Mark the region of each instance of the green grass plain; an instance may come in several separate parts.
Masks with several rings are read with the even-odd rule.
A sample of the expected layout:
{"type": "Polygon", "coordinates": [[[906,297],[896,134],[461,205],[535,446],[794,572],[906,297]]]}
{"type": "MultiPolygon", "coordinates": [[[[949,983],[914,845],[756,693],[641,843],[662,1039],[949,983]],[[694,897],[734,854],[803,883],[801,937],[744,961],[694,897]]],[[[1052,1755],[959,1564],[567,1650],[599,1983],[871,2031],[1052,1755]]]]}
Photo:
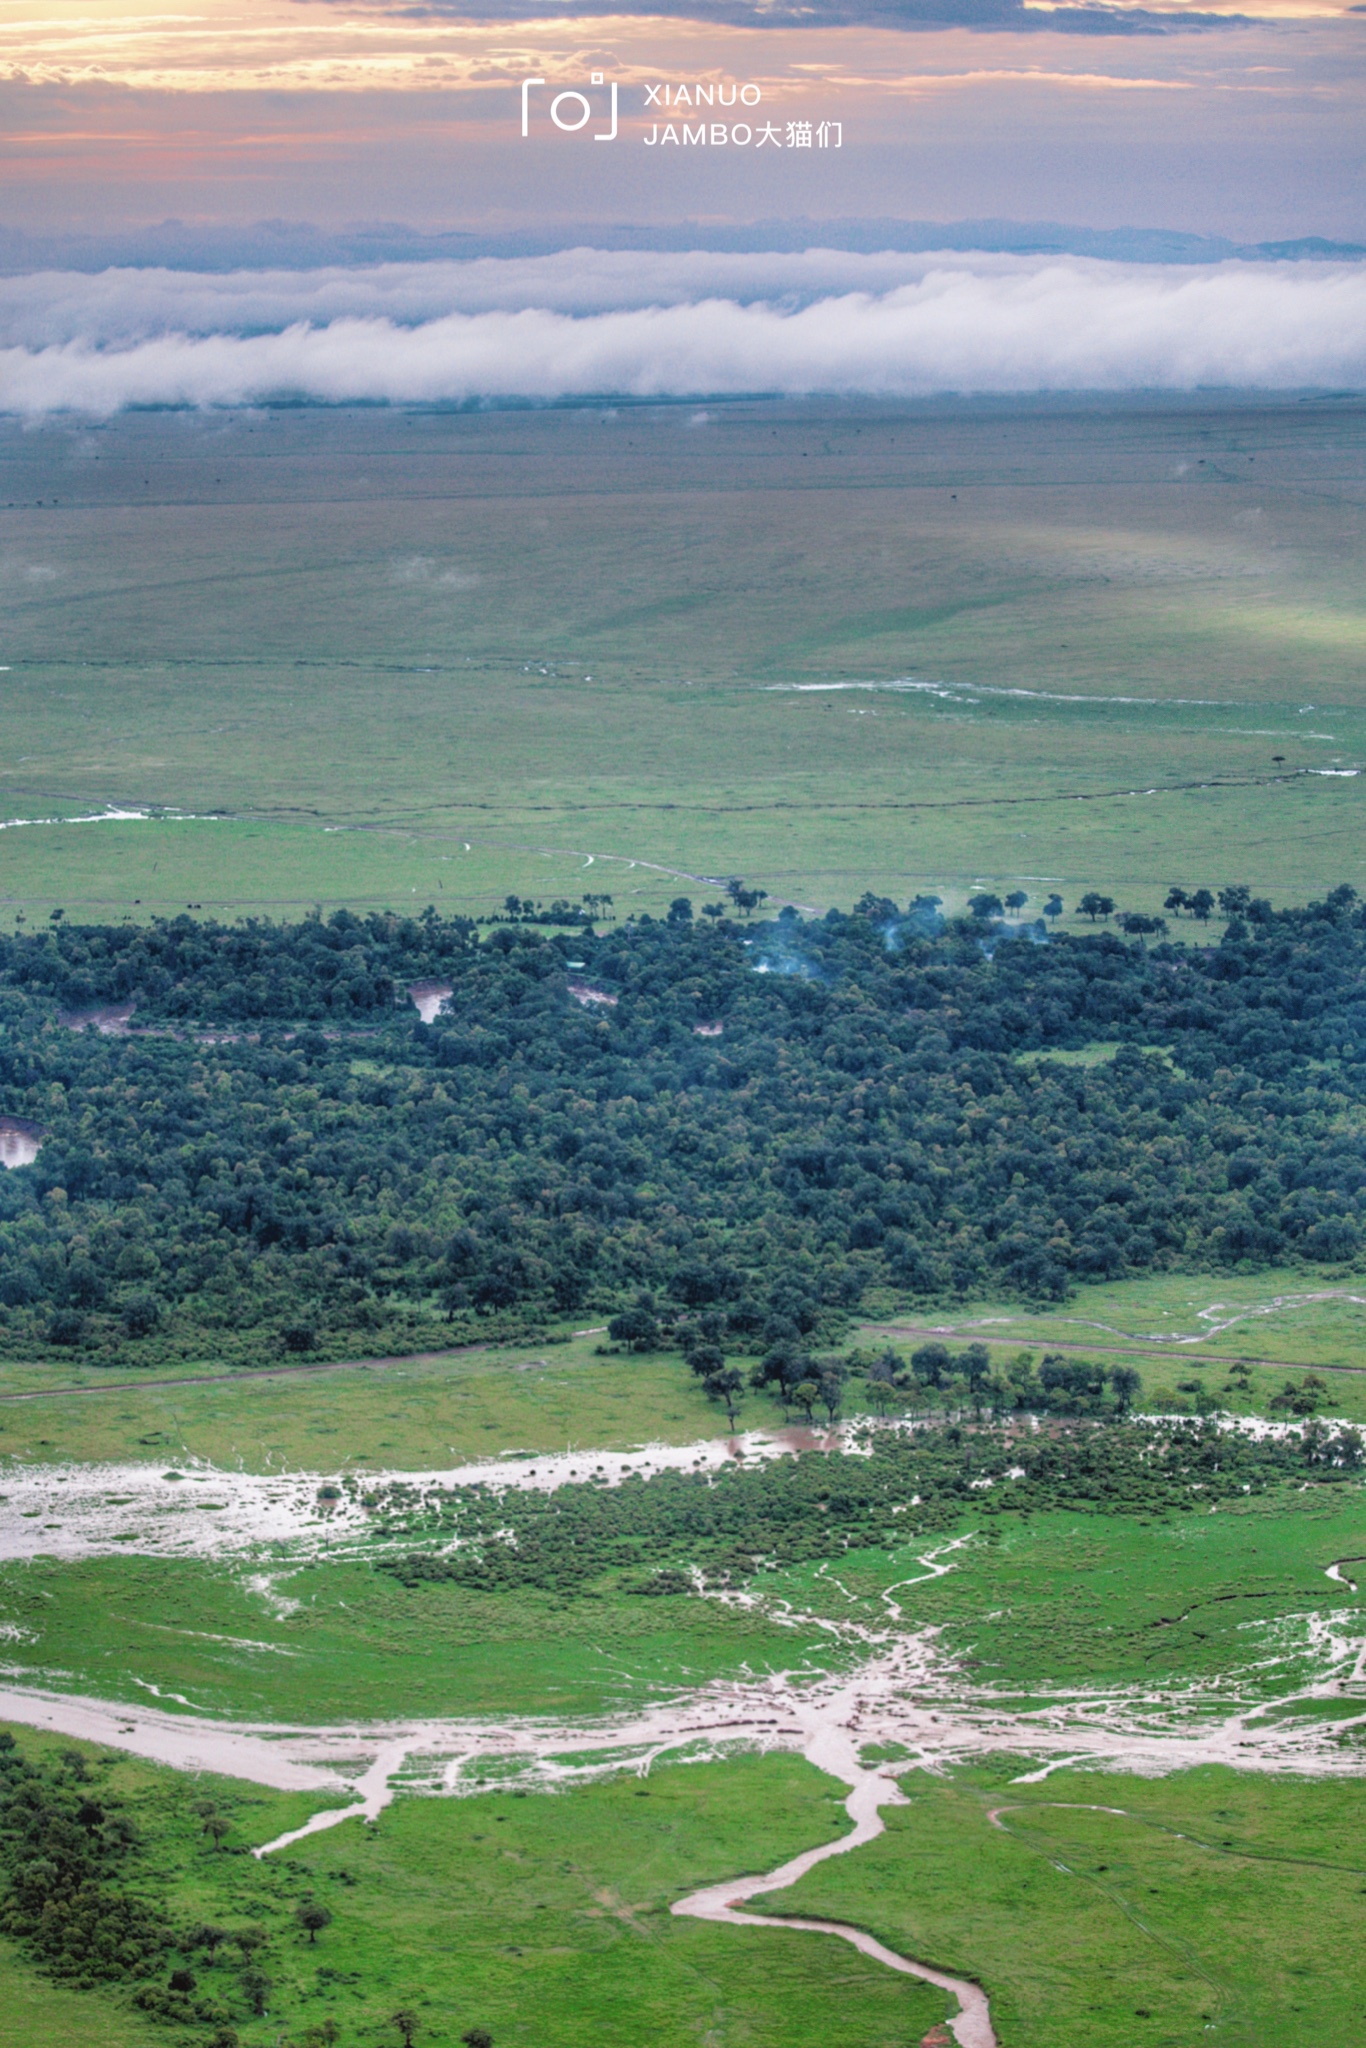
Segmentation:
{"type": "Polygon", "coordinates": [[[307,1723],[359,1717],[514,1713],[589,1716],[737,1674],[841,1668],[866,1650],[831,1636],[823,1622],[887,1626],[884,1594],[894,1587],[906,1628],[942,1630],[942,1651],[977,1682],[1015,1695],[1109,1687],[1211,1685],[1216,1706],[1233,1695],[1270,1703],[1306,1684],[1322,1668],[1321,1624],[1334,1614],[1349,1632],[1361,1623],[1356,1595],[1325,1575],[1330,1563],[1366,1552],[1366,1521],[1357,1489],[1265,1498],[1165,1522],[1145,1516],[1044,1514],[1002,1522],[965,1514],[949,1572],[931,1578],[920,1560],[946,1539],[841,1553],[833,1568],[806,1566],[759,1575],[760,1608],[734,1608],[685,1596],[646,1599],[623,1592],[613,1572],[574,1600],[533,1592],[479,1593],[448,1583],[405,1588],[366,1562],[322,1556],[311,1562],[137,1556],[41,1557],[0,1565],[0,1616],[9,1668],[23,1682],[125,1701],[156,1692],[188,1712],[307,1723]],[[782,1602],[808,1623],[782,1626],[782,1602]]]}
{"type": "MultiPolygon", "coordinates": [[[[727,1434],[724,1418],[675,1354],[601,1356],[604,1333],[594,1330],[551,1345],[497,1346],[368,1363],[239,1373],[219,1378],[220,1363],[207,1358],[173,1376],[130,1369],[15,1363],[0,1364],[0,1459],[36,1463],[196,1460],[245,1471],[431,1470],[514,1451],[545,1452],[694,1442],[727,1434]]],[[[1160,1411],[1194,1398],[1180,1384],[1194,1382],[1232,1415],[1264,1415],[1287,1381],[1314,1370],[1329,1377],[1324,1413],[1366,1423],[1366,1287],[1338,1269],[1289,1268],[1234,1275],[1166,1274],[1083,1288],[1057,1310],[986,1301],[864,1324],[849,1340],[864,1349],[889,1342],[905,1355],[938,1331],[950,1345],[986,1341],[995,1362],[1060,1345],[1113,1363],[1132,1362],[1142,1377],[1140,1405],[1160,1411]],[[1229,1378],[1228,1358],[1250,1360],[1247,1384],[1229,1378]],[[1199,1343],[1175,1345],[1178,1336],[1200,1336],[1199,1343]]],[[[769,1396],[750,1392],[739,1411],[740,1428],[781,1428],[783,1412],[769,1396]]],[[[866,1389],[850,1381],[847,1414],[867,1413],[866,1389]]]]}
{"type": "MultiPolygon", "coordinates": [[[[229,1951],[198,1973],[201,1989],[232,2001],[242,2048],[273,2048],[332,2016],[343,2044],[399,2042],[387,2016],[401,2005],[418,2011],[420,2043],[452,2048],[467,2027],[489,2025],[500,2048],[637,2048],[641,2040],[740,2048],[823,2048],[836,2037],[856,2048],[902,2048],[942,2017],[952,2001],[846,1951],[836,1958],[806,1935],[755,1936],[669,1917],[668,1903],[704,1882],[772,1863],[848,1830],[839,1788],[798,1759],[772,1756],[656,1772],[646,1788],[629,1779],[589,1785],[562,1796],[403,1800],[371,1827],[349,1822],[264,1863],[249,1859],[247,1848],[299,1823],[310,1803],[221,1779],[181,1780],[155,1767],[121,1759],[100,1775],[140,1824],[155,1872],[169,1888],[177,1921],[264,1925],[274,1938],[263,1959],[272,1987],[266,2014],[255,2020],[243,2008],[229,1951]],[[208,1791],[234,1825],[226,1854],[206,1844],[191,1804],[208,1791]],[[307,1893],[323,1899],[335,1917],[312,1948],[290,1921],[293,1905],[307,1893]]],[[[28,2048],[56,2048],[81,2037],[134,2048],[169,2039],[165,2028],[138,2030],[124,2007],[107,1996],[55,1992],[15,2011],[30,2031],[0,2036],[28,2048]]],[[[16,1729],[21,1745],[32,1754],[43,1739],[16,1729]]],[[[7,1993],[12,1951],[0,1950],[7,1993]]]]}
{"type": "Polygon", "coordinates": [[[1244,879],[1283,901],[1363,878],[1360,780],[1341,775],[1363,752],[1361,506],[1366,490],[1366,413],[1359,404],[1187,399],[1114,404],[724,405],[698,425],[686,409],[128,415],[102,426],[0,427],[11,501],[0,509],[0,695],[5,719],[4,807],[12,818],[67,818],[109,807],[178,809],[194,819],[15,828],[3,837],[0,900],[26,915],[281,912],[347,903],[489,911],[510,889],[541,898],[606,889],[623,908],[657,908],[693,878],[742,872],[781,899],[823,908],[874,887],[900,897],[932,887],[957,904],[975,884],[1110,889],[1132,907],[1153,908],[1169,885],[1244,879]],[[902,679],[928,689],[831,690],[902,679]]]}
{"type": "Polygon", "coordinates": [[[851,1920],[906,1954],[934,1954],[944,1967],[988,1984],[1000,2040],[1013,2048],[1196,2048],[1209,2041],[1257,2048],[1280,2042],[1344,2048],[1360,2040],[1366,2009],[1360,1973],[1347,1954],[1366,1876],[1360,1833],[1366,1791],[1359,1783],[1305,1784],[1208,1768],[1155,1781],[1109,1773],[1058,1771],[1043,1785],[1013,1786],[1008,1769],[980,1768],[939,1780],[920,1773],[903,1780],[911,1804],[887,1810],[887,1834],[853,1855],[824,1863],[794,1888],[765,1902],[780,1911],[851,1920]]]}
{"type": "MultiPolygon", "coordinates": [[[[668,1904],[696,1885],[762,1868],[847,1830],[839,1786],[796,1759],[775,1757],[656,1767],[646,1784],[623,1778],[551,1796],[401,1800],[371,1828],[351,1821],[262,1865],[244,1852],[300,1818],[307,1802],[208,1777],[191,1784],[133,1760],[104,1761],[87,1749],[98,1776],[134,1814],[178,1918],[267,1928],[268,2013],[255,2021],[244,2012],[229,1951],[199,1973],[201,1988],[231,2003],[243,2048],[272,2048],[331,2016],[344,2043],[398,2042],[387,2015],[401,2003],[418,2011],[421,2040],[450,2048],[469,2025],[489,2025],[500,2048],[631,2048],[647,2037],[676,2048],[911,2048],[950,2008],[945,1995],[884,1970],[823,1935],[707,1926],[670,1917],[668,1904]],[[208,1791],[232,1823],[228,1854],[206,1845],[191,1803],[208,1791]],[[311,1894],[334,1914],[313,1948],[291,1924],[292,1905],[311,1894]]],[[[944,1775],[905,1774],[906,1805],[886,1809],[886,1835],[761,1902],[764,1910],[829,1917],[868,1928],[894,1948],[982,1982],[1007,2048],[1048,2048],[1083,2040],[1103,2048],[1194,2048],[1211,2038],[1249,2048],[1284,2040],[1348,2048],[1359,2039],[1365,2003],[1351,1948],[1366,1868],[1361,1851],[1362,1784],[1318,1785],[1207,1768],[1152,1781],[1112,1772],[1058,1770],[1043,1784],[1017,1785],[1018,1762],[1005,1758],[944,1775]]],[[[8,1949],[0,2043],[49,2048],[84,2037],[139,2048],[165,2038],[113,1999],[44,1987],[8,1949]]],[[[44,1740],[17,1729],[31,1754],[44,1740]]]]}

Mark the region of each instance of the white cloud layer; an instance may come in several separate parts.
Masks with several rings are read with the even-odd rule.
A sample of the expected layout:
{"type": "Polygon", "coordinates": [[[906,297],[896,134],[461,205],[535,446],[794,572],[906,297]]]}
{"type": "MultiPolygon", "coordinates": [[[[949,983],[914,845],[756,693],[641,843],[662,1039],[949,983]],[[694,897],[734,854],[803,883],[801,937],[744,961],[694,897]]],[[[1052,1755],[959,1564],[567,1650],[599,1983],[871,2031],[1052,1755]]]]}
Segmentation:
{"type": "Polygon", "coordinates": [[[1236,387],[1288,389],[1366,385],[1366,265],[1229,263],[1188,269],[1059,258],[861,256],[818,250],[799,255],[646,255],[577,251],[554,257],[217,276],[126,269],[92,277],[52,272],[0,281],[0,410],[30,416],[62,410],[105,416],[129,405],[233,406],[285,397],[331,403],[835,393],[877,395],[1236,387]]]}

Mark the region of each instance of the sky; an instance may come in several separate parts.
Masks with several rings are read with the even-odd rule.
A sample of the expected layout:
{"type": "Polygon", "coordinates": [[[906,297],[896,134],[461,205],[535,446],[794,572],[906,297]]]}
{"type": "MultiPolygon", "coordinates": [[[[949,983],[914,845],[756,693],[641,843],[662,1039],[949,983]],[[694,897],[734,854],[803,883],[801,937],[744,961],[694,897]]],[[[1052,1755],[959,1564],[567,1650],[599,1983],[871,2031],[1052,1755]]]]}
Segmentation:
{"type": "Polygon", "coordinates": [[[479,248],[546,246],[628,226],[658,240],[670,224],[690,223],[701,240],[752,223],[837,223],[878,222],[1044,221],[1092,231],[1139,227],[1250,244],[1310,237],[1366,242],[1366,11],[1315,0],[1255,0],[1251,7],[1038,6],[999,0],[675,0],[675,11],[591,16],[546,4],[547,19],[521,18],[513,8],[357,4],[357,0],[184,0],[132,10],[105,0],[5,0],[0,17],[0,238],[8,234],[14,270],[85,238],[95,260],[133,246],[211,267],[247,226],[270,221],[323,238],[366,226],[389,235],[467,237],[479,248]],[[663,107],[662,86],[688,88],[685,106],[663,107]],[[581,89],[592,117],[574,133],[585,102],[551,102],[581,89]],[[698,82],[713,88],[711,110],[691,104],[698,82]],[[617,134],[609,141],[609,95],[617,85],[617,134]],[[522,81],[529,78],[528,128],[521,134],[522,81]],[[788,132],[810,122],[810,147],[788,132]]]}
{"type": "Polygon", "coordinates": [[[1366,388],[1366,9],[1317,0],[1252,0],[1248,7],[1025,0],[666,0],[664,11],[577,15],[561,0],[526,18],[507,0],[150,0],[0,0],[0,412],[109,414],[131,404],[415,402],[967,392],[1366,388]]]}

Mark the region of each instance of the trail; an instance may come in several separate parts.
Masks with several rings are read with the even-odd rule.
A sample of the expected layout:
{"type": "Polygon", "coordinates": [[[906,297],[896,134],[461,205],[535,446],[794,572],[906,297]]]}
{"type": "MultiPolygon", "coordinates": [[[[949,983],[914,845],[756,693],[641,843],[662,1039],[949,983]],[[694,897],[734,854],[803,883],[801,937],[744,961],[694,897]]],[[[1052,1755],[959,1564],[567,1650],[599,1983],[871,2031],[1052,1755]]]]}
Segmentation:
{"type": "Polygon", "coordinates": [[[1279,1297],[1271,1303],[1249,1306],[1208,1330],[1167,1336],[1138,1337],[1104,1323],[1088,1324],[1082,1317],[1059,1318],[1061,1323],[1076,1328],[1093,1328],[1103,1334],[1097,1339],[1059,1338],[1050,1331],[1040,1334],[1007,1330],[1004,1318],[925,1325],[900,1320],[862,1326],[867,1333],[888,1338],[912,1337],[944,1340],[972,1336],[999,1343],[1009,1342],[1067,1353],[1129,1355],[1141,1358],[1162,1357],[1179,1365],[1183,1352],[1195,1361],[1217,1365],[1257,1367],[1268,1371],[1328,1373],[1350,1375],[1366,1374],[1366,1365],[1335,1364],[1304,1360],[1290,1361],[1259,1355],[1222,1354],[1204,1350],[1205,1341],[1241,1321],[1314,1302],[1339,1300],[1354,1304],[1366,1303],[1365,1296],[1340,1290],[1309,1296],[1279,1297]]]}

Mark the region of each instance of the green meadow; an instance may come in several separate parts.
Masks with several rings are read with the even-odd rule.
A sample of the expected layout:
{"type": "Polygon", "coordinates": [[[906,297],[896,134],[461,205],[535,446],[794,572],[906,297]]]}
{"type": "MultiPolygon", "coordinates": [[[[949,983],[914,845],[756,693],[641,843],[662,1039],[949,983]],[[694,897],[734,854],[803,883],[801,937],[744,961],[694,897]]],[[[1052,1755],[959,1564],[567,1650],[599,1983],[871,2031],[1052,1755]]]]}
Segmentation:
{"type": "MultiPolygon", "coordinates": [[[[1322,1663],[1322,1626],[1359,1627],[1356,1594],[1326,1576],[1329,1564],[1366,1552],[1366,1530],[1357,1489],[1277,1493],[1178,1518],[1057,1512],[998,1519],[967,1513],[948,1534],[838,1553],[838,1560],[759,1572],[749,1583],[757,1605],[726,1605],[681,1594],[643,1598],[609,1568],[573,1598],[530,1589],[498,1594],[440,1582],[405,1587],[347,1546],[299,1557],[43,1556],[0,1564],[0,1615],[10,1672],[22,1682],[127,1701],[159,1694],[190,1713],[312,1724],[332,1719],[513,1713],[592,1716],[739,1674],[846,1668],[868,1652],[843,1626],[885,1631],[893,1593],[905,1629],[933,1629],[947,1665],[1009,1696],[1094,1688],[1211,1685],[1216,1706],[1233,1694],[1270,1704],[1308,1683],[1322,1663]],[[946,1558],[949,1568],[934,1577],[925,1557],[946,1558]]],[[[1360,1706],[1351,1693],[1337,1711],[1348,1717],[1360,1706]]]]}
{"type": "MultiPolygon", "coordinates": [[[[152,1766],[66,1744],[84,1757],[99,1791],[120,1797],[142,1833],[145,1864],[183,1921],[260,1929],[266,2011],[253,2016],[232,1945],[197,1963],[197,1989],[228,2008],[243,2048],[301,2041],[330,2018],[342,2043],[400,2043],[389,2015],[414,2011],[420,2041],[451,2048],[471,2026],[487,2026],[499,2048],[713,2042],[719,2048],[910,2048],[953,2008],[945,1994],[889,1972],[825,1935],[702,1925],[670,1917],[668,1906],[693,1886],[767,1866],[848,1830],[839,1787],[799,1760],[775,1757],[672,1766],[551,1796],[401,1800],[370,1828],[353,1821],[260,1864],[247,1850],[300,1819],[311,1802],[218,1778],[190,1784],[152,1766]],[[221,1853],[206,1839],[193,1805],[208,1791],[231,1826],[221,1853]],[[324,1903],[332,1917],[312,1945],[292,1920],[300,1902],[324,1903]]],[[[1056,1771],[1044,1784],[1017,1784],[1018,1762],[1005,1758],[943,1776],[908,1772],[882,1838],[760,1902],[763,1910],[841,1919],[988,1987],[1000,2039],[1012,2048],[1049,2048],[1081,2038],[1108,2048],[1196,2048],[1211,2038],[1253,2048],[1278,2039],[1347,2048],[1360,2038],[1364,1999],[1350,1949],[1364,1878],[1361,1785],[1313,1785],[1207,1768],[1155,1781],[1107,1772],[1056,1771]]],[[[0,2043],[46,2048],[83,2038],[140,2048],[169,2038],[119,1998],[47,1986],[7,1947],[0,2043]]],[[[17,1729],[26,1754],[50,1753],[53,1744],[17,1729]]]]}
{"type": "MultiPolygon", "coordinates": [[[[424,1356],[230,1373],[208,1358],[174,1374],[71,1364],[0,1363],[0,1457],[25,1463],[198,1461],[244,1471],[433,1470],[515,1452],[547,1453],[701,1441],[725,1433],[725,1418],[676,1353],[605,1355],[604,1332],[592,1330],[547,1344],[475,1347],[424,1356]]],[[[889,1344],[904,1356],[937,1336],[951,1346],[984,1341],[998,1367],[1026,1348],[1038,1358],[1051,1349],[1137,1367],[1142,1383],[1137,1405],[1159,1413],[1192,1409],[1197,1393],[1231,1415],[1265,1415],[1286,1385],[1314,1372],[1324,1379],[1323,1413],[1366,1423],[1366,1290],[1337,1268],[1272,1269],[1255,1274],[1160,1275],[1078,1288],[1066,1305],[1048,1310],[990,1301],[865,1323],[851,1331],[850,1345],[864,1353],[889,1344]]],[[[740,1428],[779,1429],[784,1412],[771,1395],[750,1391],[739,1407],[740,1428]]],[[[871,1414],[867,1385],[856,1376],[847,1383],[845,1415],[871,1414]]]]}
{"type": "Polygon", "coordinates": [[[1360,1972],[1346,1951],[1366,1877],[1360,1839],[1364,1792],[1359,1784],[1304,1784],[1207,1768],[1155,1781],[1110,1773],[1058,1771],[1042,1785],[1017,1785],[1006,1767],[903,1779],[908,1805],[887,1810],[887,1834],[856,1854],[821,1865],[797,1886],[766,1901],[782,1912],[852,1920],[905,1954],[935,1953],[945,1968],[990,1982],[994,2024],[1010,2048],[1055,2048],[1082,2040],[1099,2048],[1193,2048],[1210,2041],[1260,2048],[1277,2041],[1343,2048],[1360,2039],[1366,2005],[1360,1972]]]}
{"type": "Polygon", "coordinates": [[[486,914],[511,890],[538,899],[607,892],[621,913],[741,872],[777,899],[823,907],[873,888],[899,898],[930,888],[957,904],[978,882],[1045,895],[1107,888],[1129,908],[1156,909],[1167,889],[1241,879],[1282,900],[1362,878],[1361,796],[1363,612],[1359,514],[1366,450],[1359,404],[1183,400],[908,406],[751,404],[501,413],[276,411],[226,416],[130,414],[101,426],[0,427],[11,500],[0,508],[0,645],[6,815],[33,821],[5,835],[0,897],[14,915],[148,916],[198,906],[224,914],[421,903],[486,914]],[[139,822],[50,823],[112,808],[152,811],[139,822]]]}

